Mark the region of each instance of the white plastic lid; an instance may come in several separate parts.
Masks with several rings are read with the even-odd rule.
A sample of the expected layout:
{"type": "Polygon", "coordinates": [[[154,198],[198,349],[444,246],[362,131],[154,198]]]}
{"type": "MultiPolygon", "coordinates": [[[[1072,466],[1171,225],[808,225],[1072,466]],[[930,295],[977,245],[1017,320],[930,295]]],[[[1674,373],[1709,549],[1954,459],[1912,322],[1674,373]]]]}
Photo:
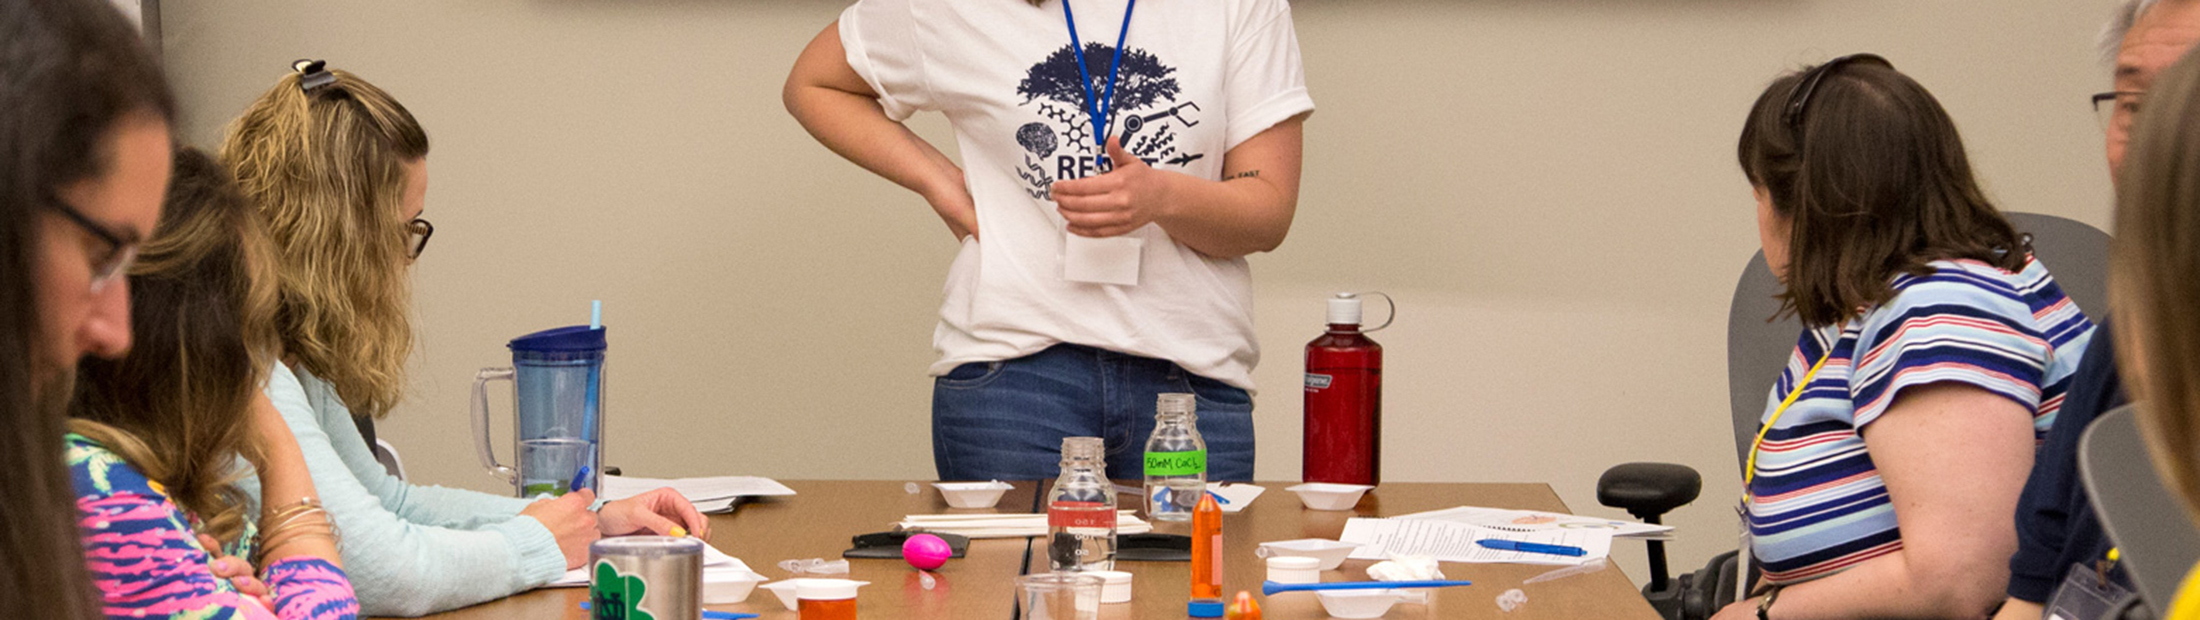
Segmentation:
{"type": "Polygon", "coordinates": [[[1133,573],[1121,571],[1083,571],[1084,574],[1102,578],[1105,585],[1130,584],[1133,579],[1133,573]]]}
{"type": "Polygon", "coordinates": [[[1267,567],[1272,569],[1293,570],[1318,570],[1320,565],[1320,558],[1304,556],[1275,556],[1266,559],[1267,567]]]}
{"type": "Polygon", "coordinates": [[[1346,324],[1357,325],[1361,323],[1362,315],[1362,302],[1354,293],[1339,293],[1334,297],[1328,300],[1327,324],[1346,324]]]}
{"type": "Polygon", "coordinates": [[[859,584],[853,581],[834,579],[814,579],[799,582],[796,588],[797,598],[801,600],[842,600],[856,598],[859,584]]]}

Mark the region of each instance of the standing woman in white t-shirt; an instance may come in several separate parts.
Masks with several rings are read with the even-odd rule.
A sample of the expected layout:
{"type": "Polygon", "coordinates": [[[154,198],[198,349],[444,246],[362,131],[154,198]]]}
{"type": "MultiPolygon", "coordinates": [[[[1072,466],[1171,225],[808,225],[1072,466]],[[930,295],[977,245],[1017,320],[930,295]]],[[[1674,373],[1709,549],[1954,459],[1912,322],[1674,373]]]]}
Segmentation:
{"type": "Polygon", "coordinates": [[[1311,111],[1287,3],[1277,0],[860,0],[812,42],[794,65],[783,95],[790,113],[834,152],[924,197],[963,246],[951,267],[935,337],[933,428],[935,463],[941,479],[1032,479],[1056,475],[1061,437],[1098,436],[1107,440],[1111,478],[1138,478],[1159,392],[1192,392],[1198,396],[1198,425],[1208,444],[1211,479],[1249,480],[1254,458],[1250,373],[1257,360],[1247,255],[1276,248],[1288,232],[1296,206],[1304,119],[1311,111]],[[942,112],[956,129],[961,166],[900,124],[922,109],[942,112]]]}

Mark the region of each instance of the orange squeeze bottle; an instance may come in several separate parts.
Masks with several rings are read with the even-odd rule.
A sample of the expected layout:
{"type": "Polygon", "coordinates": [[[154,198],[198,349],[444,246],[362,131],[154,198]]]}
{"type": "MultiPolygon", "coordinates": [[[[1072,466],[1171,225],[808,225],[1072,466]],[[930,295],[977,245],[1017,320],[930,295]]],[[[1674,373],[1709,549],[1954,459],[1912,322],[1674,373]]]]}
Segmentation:
{"type": "Polygon", "coordinates": [[[1191,579],[1190,594],[1193,599],[1220,599],[1222,595],[1221,585],[1223,572],[1221,519],[1222,511],[1211,492],[1203,492],[1194,512],[1192,523],[1191,579]]]}

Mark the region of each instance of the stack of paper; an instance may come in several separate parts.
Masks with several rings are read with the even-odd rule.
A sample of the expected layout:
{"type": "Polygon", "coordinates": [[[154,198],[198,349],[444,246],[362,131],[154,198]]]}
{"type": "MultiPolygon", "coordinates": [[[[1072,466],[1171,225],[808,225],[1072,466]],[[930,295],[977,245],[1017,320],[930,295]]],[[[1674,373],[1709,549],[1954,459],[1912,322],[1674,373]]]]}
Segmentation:
{"type": "MultiPolygon", "coordinates": [[[[909,515],[895,525],[902,530],[958,534],[972,539],[1044,536],[1048,533],[1048,515],[1042,514],[963,514],[909,515]]],[[[1136,517],[1134,511],[1122,510],[1118,512],[1117,534],[1135,534],[1151,532],[1151,524],[1136,517]]]]}
{"type": "Polygon", "coordinates": [[[1612,536],[1610,529],[1555,529],[1530,532],[1513,532],[1442,520],[1350,518],[1340,538],[1342,542],[1362,544],[1349,558],[1379,560],[1408,555],[1428,556],[1444,562],[1576,565],[1602,559],[1608,555],[1612,536]],[[1572,556],[1492,549],[1476,543],[1485,539],[1576,547],[1585,551],[1584,555],[1572,556]]]}
{"type": "Polygon", "coordinates": [[[795,491],[769,478],[749,476],[732,476],[666,479],[647,478],[605,475],[601,480],[601,498],[608,501],[629,498],[659,488],[671,487],[685,497],[701,512],[708,514],[728,513],[733,511],[735,503],[742,497],[777,496],[794,495],[795,491]]]}
{"type": "Polygon", "coordinates": [[[1612,531],[1612,537],[1623,538],[1667,540],[1672,538],[1673,527],[1636,522],[1620,521],[1560,513],[1464,506],[1455,508],[1390,517],[1396,519],[1439,520],[1485,527],[1504,531],[1524,533],[1567,529],[1603,529],[1612,531]]]}
{"type": "MultiPolygon", "coordinates": [[[[753,575],[755,580],[762,581],[766,578],[751,570],[743,561],[721,552],[713,546],[706,544],[704,548],[704,575],[707,583],[713,575],[730,574],[742,574],[753,575]]],[[[549,583],[546,587],[582,587],[590,585],[590,577],[586,568],[572,570],[558,580],[549,583]]]]}

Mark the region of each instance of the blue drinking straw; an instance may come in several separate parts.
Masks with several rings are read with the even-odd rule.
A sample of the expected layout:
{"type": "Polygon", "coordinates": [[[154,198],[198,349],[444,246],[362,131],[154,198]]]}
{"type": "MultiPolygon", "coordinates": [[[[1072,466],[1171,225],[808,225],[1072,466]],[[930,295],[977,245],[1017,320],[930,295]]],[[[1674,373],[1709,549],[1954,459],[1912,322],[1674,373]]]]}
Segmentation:
{"type": "Polygon", "coordinates": [[[1264,581],[1262,594],[1271,596],[1281,592],[1304,591],[1418,588],[1465,586],[1472,584],[1468,581],[1458,580],[1426,580],[1424,581],[1387,581],[1310,583],[1306,584],[1284,584],[1273,581],[1264,581]]]}
{"type": "MultiPolygon", "coordinates": [[[[594,434],[598,413],[598,403],[600,396],[600,366],[587,376],[584,399],[583,425],[590,441],[587,459],[590,464],[595,462],[598,448],[594,434]]],[[[602,300],[592,300],[592,306],[590,328],[594,330],[602,330],[602,300]]],[[[569,490],[580,490],[587,482],[586,478],[590,468],[588,464],[584,464],[574,479],[569,490]]]]}

